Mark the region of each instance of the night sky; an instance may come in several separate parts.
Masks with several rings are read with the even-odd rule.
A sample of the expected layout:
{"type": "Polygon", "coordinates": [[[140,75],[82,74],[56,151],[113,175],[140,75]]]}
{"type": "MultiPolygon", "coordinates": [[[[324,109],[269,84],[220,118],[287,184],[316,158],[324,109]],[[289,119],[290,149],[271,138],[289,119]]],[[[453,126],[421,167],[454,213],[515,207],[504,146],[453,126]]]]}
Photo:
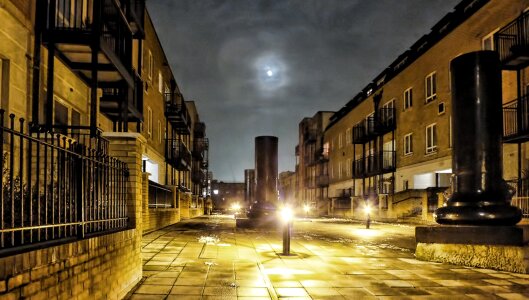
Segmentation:
{"type": "Polygon", "coordinates": [[[210,146],[210,167],[215,179],[226,181],[243,181],[244,169],[254,168],[254,137],[261,135],[274,135],[279,137],[279,171],[294,170],[295,164],[294,150],[298,137],[298,125],[303,117],[310,117],[320,110],[337,111],[394,60],[424,34],[461,0],[454,0],[229,0],[147,0],[148,8],[178,84],[186,100],[196,100],[201,120],[206,123],[210,146]]]}

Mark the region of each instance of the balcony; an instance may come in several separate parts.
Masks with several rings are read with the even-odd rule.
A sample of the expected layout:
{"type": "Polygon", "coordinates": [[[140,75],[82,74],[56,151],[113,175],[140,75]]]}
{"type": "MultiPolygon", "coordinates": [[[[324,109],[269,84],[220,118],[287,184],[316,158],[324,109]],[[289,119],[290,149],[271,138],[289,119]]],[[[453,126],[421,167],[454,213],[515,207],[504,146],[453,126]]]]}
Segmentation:
{"type": "Polygon", "coordinates": [[[165,115],[168,120],[176,131],[180,134],[184,134],[188,135],[190,132],[190,116],[182,96],[180,93],[164,93],[165,103],[165,115]]]}
{"type": "Polygon", "coordinates": [[[318,135],[316,129],[307,128],[304,133],[303,136],[304,142],[308,144],[311,143],[315,143],[317,140],[318,135]]]}
{"type": "Polygon", "coordinates": [[[525,12],[519,17],[499,30],[494,36],[494,42],[504,69],[511,70],[518,70],[529,65],[529,12],[525,12]]]}
{"type": "Polygon", "coordinates": [[[396,119],[395,108],[391,107],[384,107],[379,109],[376,115],[376,118],[373,116],[368,117],[364,120],[353,127],[352,134],[353,134],[352,139],[353,144],[363,144],[375,139],[377,137],[383,135],[392,131],[396,129],[396,119]]]}
{"type": "Polygon", "coordinates": [[[376,132],[378,135],[382,135],[392,131],[396,129],[396,119],[395,108],[391,107],[384,107],[379,109],[378,116],[379,119],[375,126],[376,132]]]}
{"type": "Polygon", "coordinates": [[[191,170],[191,153],[188,149],[186,145],[181,141],[176,139],[171,139],[173,140],[168,140],[166,152],[166,162],[174,168],[181,171],[187,171],[191,170]]]}
{"type": "Polygon", "coordinates": [[[196,184],[200,184],[204,183],[206,176],[205,172],[203,170],[199,169],[195,170],[193,170],[191,174],[191,178],[192,182],[196,184]]]}
{"type": "Polygon", "coordinates": [[[328,187],[329,185],[329,176],[328,174],[324,174],[322,175],[318,175],[316,178],[316,183],[318,187],[328,187]]]}
{"type": "Polygon", "coordinates": [[[377,136],[375,129],[375,121],[374,117],[368,117],[363,121],[354,126],[353,125],[352,135],[353,133],[352,140],[353,144],[363,144],[372,140],[377,136]]]}
{"type": "Polygon", "coordinates": [[[395,151],[381,151],[375,154],[371,154],[359,159],[353,161],[352,170],[352,176],[354,179],[358,179],[391,172],[395,171],[396,167],[396,160],[395,151]]]}
{"type": "Polygon", "coordinates": [[[195,138],[194,142],[193,143],[193,152],[192,150],[193,157],[197,158],[197,159],[201,160],[205,157],[206,152],[209,148],[209,142],[207,138],[195,138]]]}
{"type": "Polygon", "coordinates": [[[349,198],[354,196],[354,189],[352,188],[348,188],[350,189],[341,189],[337,190],[336,197],[337,198],[349,198]]]}
{"type": "Polygon", "coordinates": [[[206,126],[204,122],[199,122],[195,124],[194,129],[194,137],[197,138],[205,138],[206,130],[206,126]]]}
{"type": "Polygon", "coordinates": [[[518,99],[510,102],[504,105],[503,110],[503,141],[506,143],[520,143],[524,142],[529,141],[529,98],[527,94],[518,99]]]}
{"type": "Polygon", "coordinates": [[[132,93],[129,94],[130,87],[125,83],[121,83],[115,87],[102,89],[102,95],[100,99],[100,112],[106,115],[111,121],[115,122],[122,119],[125,119],[124,112],[128,113],[126,119],[130,122],[138,122],[142,120],[143,112],[143,82],[138,74],[134,73],[134,88],[132,89],[132,93]],[[126,103],[125,107],[122,103],[126,103]]]}

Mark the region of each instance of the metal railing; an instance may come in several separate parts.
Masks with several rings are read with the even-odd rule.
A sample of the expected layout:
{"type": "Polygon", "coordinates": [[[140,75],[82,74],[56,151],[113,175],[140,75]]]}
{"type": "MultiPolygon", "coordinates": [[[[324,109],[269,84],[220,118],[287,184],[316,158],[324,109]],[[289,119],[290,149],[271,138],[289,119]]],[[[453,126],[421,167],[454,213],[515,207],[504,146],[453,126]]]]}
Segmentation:
{"type": "Polygon", "coordinates": [[[174,208],[175,206],[174,196],[172,190],[168,188],[153,181],[149,180],[148,185],[148,208],[174,208]]]}
{"type": "Polygon", "coordinates": [[[89,0],[72,1],[60,0],[48,0],[47,25],[47,30],[74,31],[89,31],[95,34],[100,34],[103,42],[116,54],[127,69],[131,69],[131,61],[130,56],[132,52],[132,43],[129,43],[132,37],[130,28],[124,12],[120,8],[117,1],[113,0],[87,1],[89,0]],[[95,27],[96,23],[100,27],[95,27]]]}
{"type": "Polygon", "coordinates": [[[354,126],[353,125],[352,136],[353,134],[352,139],[353,144],[362,144],[368,141],[369,141],[376,136],[375,127],[375,118],[373,117],[369,117],[354,126]]]}
{"type": "Polygon", "coordinates": [[[520,98],[512,101],[508,103],[503,106],[503,134],[504,140],[507,140],[519,138],[524,135],[529,134],[529,99],[528,95],[525,95],[520,98]]]}
{"type": "Polygon", "coordinates": [[[396,121],[395,108],[391,107],[384,107],[379,109],[378,116],[379,120],[376,123],[376,128],[377,134],[382,134],[395,130],[396,126],[396,121]]]}
{"type": "Polygon", "coordinates": [[[353,178],[361,178],[384,173],[393,172],[396,168],[396,158],[395,151],[384,150],[374,154],[369,154],[364,157],[357,159],[352,162],[352,170],[353,178]]]}
{"type": "Polygon", "coordinates": [[[192,158],[191,153],[186,146],[181,140],[177,139],[170,139],[167,141],[166,158],[167,162],[176,169],[181,170],[187,170],[191,168],[191,162],[192,158]]]}
{"type": "Polygon", "coordinates": [[[523,178],[517,179],[506,180],[506,182],[515,193],[510,204],[517,207],[522,210],[523,218],[529,218],[529,178],[523,178]]]}
{"type": "Polygon", "coordinates": [[[200,158],[203,158],[205,154],[205,153],[209,148],[209,140],[206,138],[195,138],[193,142],[193,150],[192,152],[193,156],[200,158]]]}
{"type": "MultiPolygon", "coordinates": [[[[494,36],[495,45],[496,49],[499,54],[500,60],[503,64],[512,65],[517,65],[516,58],[522,56],[526,57],[529,56],[529,12],[525,12],[519,17],[499,30],[494,36]]],[[[522,63],[527,64],[526,60],[521,60],[517,63],[522,63]]]]}
{"type": "Polygon", "coordinates": [[[66,136],[36,130],[34,134],[28,135],[28,129],[33,125],[25,123],[24,119],[15,120],[15,115],[11,114],[6,119],[4,110],[0,110],[0,160],[2,164],[2,173],[0,177],[0,255],[29,248],[38,244],[61,242],[77,238],[83,238],[89,234],[100,234],[128,228],[127,197],[128,170],[126,164],[96,149],[91,149],[66,136]]]}
{"type": "Polygon", "coordinates": [[[100,152],[104,154],[108,154],[109,148],[109,140],[108,140],[102,136],[103,131],[99,128],[96,128],[94,135],[91,132],[91,128],[88,126],[70,126],[54,125],[52,126],[54,134],[60,134],[66,136],[70,139],[72,139],[76,142],[85,146],[88,148],[93,149],[100,152]]]}

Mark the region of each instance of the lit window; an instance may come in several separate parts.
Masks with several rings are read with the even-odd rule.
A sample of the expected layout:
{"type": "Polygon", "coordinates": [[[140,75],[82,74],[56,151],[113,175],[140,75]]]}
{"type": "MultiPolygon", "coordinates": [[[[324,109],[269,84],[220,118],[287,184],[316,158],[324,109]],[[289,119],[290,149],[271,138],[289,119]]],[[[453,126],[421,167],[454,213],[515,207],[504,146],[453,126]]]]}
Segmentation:
{"type": "Polygon", "coordinates": [[[436,152],[437,150],[437,141],[436,124],[432,124],[426,127],[426,152],[427,154],[436,152]]]}
{"type": "Polygon", "coordinates": [[[218,195],[219,194],[219,190],[218,189],[214,189],[213,192],[214,195],[218,195]]]}
{"type": "Polygon", "coordinates": [[[161,72],[159,70],[158,75],[158,88],[160,93],[163,93],[163,85],[164,87],[163,80],[163,76],[161,72]]]}
{"type": "Polygon", "coordinates": [[[411,107],[412,107],[413,101],[412,102],[413,98],[412,89],[411,87],[404,91],[404,108],[405,110],[411,107]]]}
{"type": "Polygon", "coordinates": [[[409,155],[413,153],[413,146],[412,137],[412,133],[411,133],[404,136],[404,155],[409,155]]]}
{"type": "Polygon", "coordinates": [[[436,99],[436,72],[433,72],[427,76],[425,80],[426,100],[425,102],[428,103],[436,99]]]}

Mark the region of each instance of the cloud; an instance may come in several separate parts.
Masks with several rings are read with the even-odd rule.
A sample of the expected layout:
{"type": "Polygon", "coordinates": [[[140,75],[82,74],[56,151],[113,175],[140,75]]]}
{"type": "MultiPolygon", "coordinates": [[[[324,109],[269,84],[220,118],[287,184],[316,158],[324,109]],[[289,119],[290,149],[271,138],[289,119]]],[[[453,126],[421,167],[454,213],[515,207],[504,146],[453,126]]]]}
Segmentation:
{"type": "Polygon", "coordinates": [[[311,0],[229,0],[149,0],[147,5],[177,81],[185,97],[197,101],[201,118],[207,125],[207,134],[210,139],[210,165],[215,177],[224,180],[243,180],[243,169],[253,167],[254,137],[258,135],[277,135],[279,139],[279,170],[294,169],[298,124],[304,116],[312,116],[317,110],[338,110],[388,65],[454,7],[460,0],[379,0],[375,1],[311,0]],[[274,77],[266,77],[267,66],[274,69],[274,77]]]}

